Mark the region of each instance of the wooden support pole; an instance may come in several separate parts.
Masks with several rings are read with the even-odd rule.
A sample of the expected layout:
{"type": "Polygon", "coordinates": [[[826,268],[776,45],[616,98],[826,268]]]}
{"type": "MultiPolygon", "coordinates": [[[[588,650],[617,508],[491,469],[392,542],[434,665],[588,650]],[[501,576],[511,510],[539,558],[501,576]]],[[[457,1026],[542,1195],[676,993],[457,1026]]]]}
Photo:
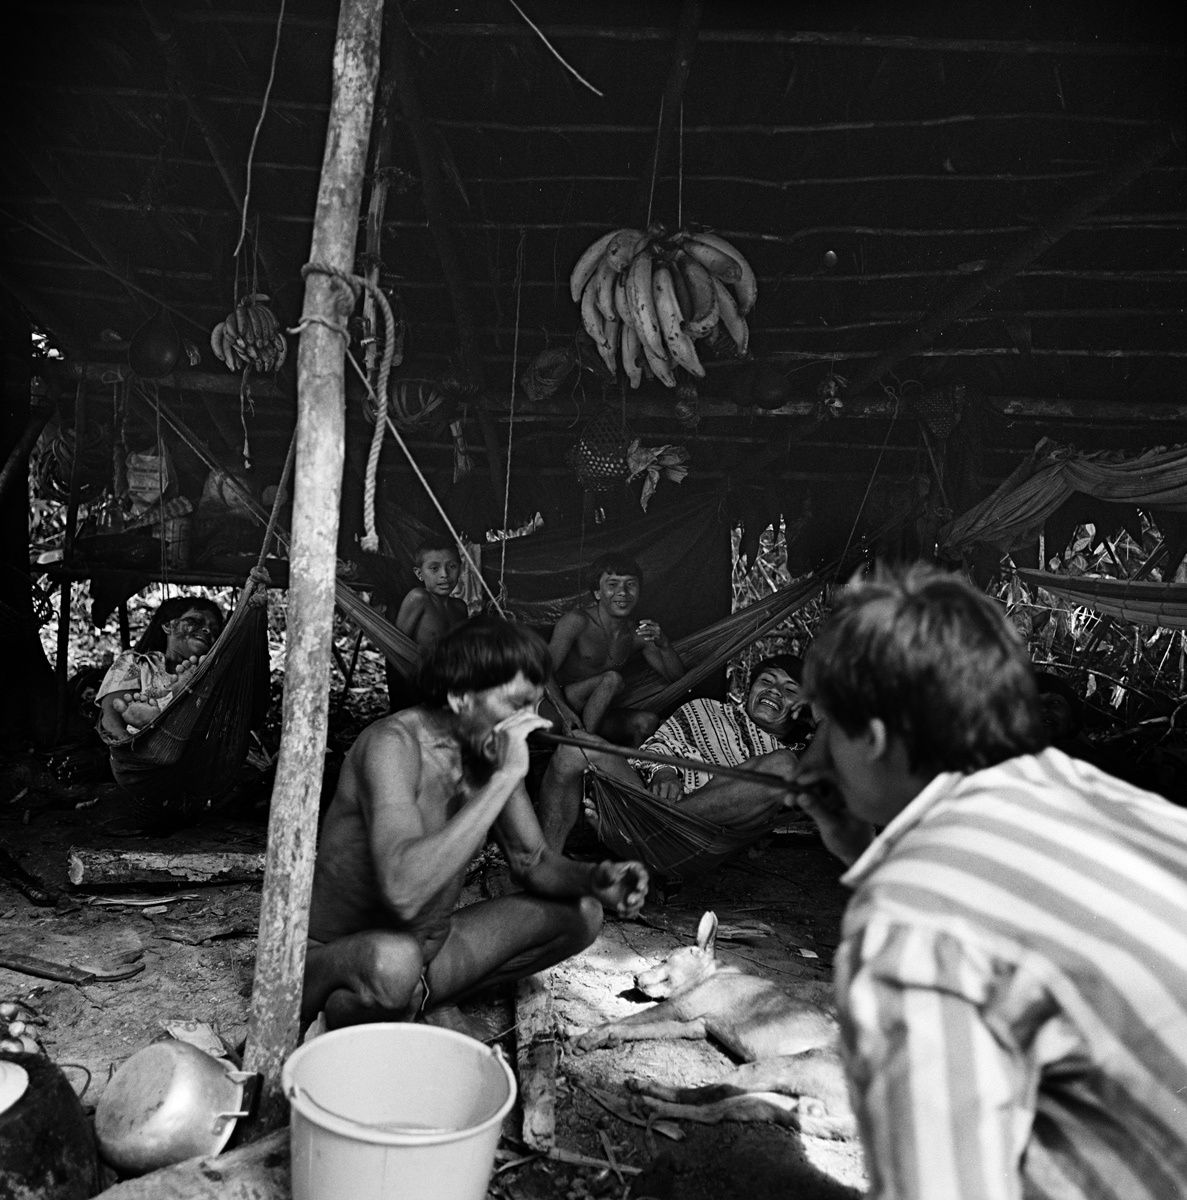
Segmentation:
{"type": "MultiPolygon", "coordinates": [[[[297,444],[282,732],[272,803],[245,1066],[263,1077],[252,1131],[258,1135],[283,1122],[287,1109],[280,1088],[280,1067],[296,1044],[315,851],[317,821],[328,718],[330,653],[345,426],[345,340],[339,332],[355,307],[352,290],[321,270],[307,274],[298,358],[297,444]]],[[[337,31],[331,111],[326,138],[309,262],[350,274],[353,270],[363,182],[379,64],[383,0],[342,0],[337,31]]]]}
{"type": "Polygon", "coordinates": [[[671,63],[660,105],[654,151],[639,182],[633,207],[636,223],[643,227],[651,216],[653,194],[656,181],[662,177],[667,163],[670,159],[679,129],[680,111],[703,14],[703,0],[684,0],[680,13],[671,63]]]}
{"type": "Polygon", "coordinates": [[[943,329],[970,310],[1053,246],[1093,212],[1146,172],[1178,142],[1182,142],[1182,133],[1164,125],[1121,162],[1113,167],[1087,191],[1046,219],[1038,222],[1034,231],[1004,258],[977,275],[930,313],[873,363],[857,374],[846,390],[849,395],[857,395],[914,353],[928,346],[943,329]]]}
{"type": "MultiPolygon", "coordinates": [[[[439,158],[439,135],[424,111],[416,84],[411,32],[400,10],[393,11],[391,45],[395,90],[418,158],[426,217],[437,251],[456,321],[461,362],[469,382],[481,391],[485,385],[485,374],[471,297],[448,215],[447,191],[439,158]]],[[[505,468],[495,425],[480,398],[477,408],[483,437],[487,447],[491,482],[496,496],[502,497],[505,489],[505,468]]]]}

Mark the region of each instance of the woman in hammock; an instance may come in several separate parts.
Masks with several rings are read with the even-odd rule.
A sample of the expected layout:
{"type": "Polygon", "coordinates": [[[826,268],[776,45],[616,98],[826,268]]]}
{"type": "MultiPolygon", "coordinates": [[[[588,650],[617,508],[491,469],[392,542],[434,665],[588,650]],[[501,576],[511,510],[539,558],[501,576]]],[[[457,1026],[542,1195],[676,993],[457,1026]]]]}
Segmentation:
{"type": "MultiPolygon", "coordinates": [[[[767,831],[783,811],[795,808],[786,790],[759,782],[714,776],[708,771],[663,766],[641,759],[627,760],[598,751],[563,745],[557,748],[544,777],[540,799],[541,823],[550,845],[560,850],[576,822],[583,795],[583,775],[593,768],[602,778],[636,790],[643,786],[654,798],[727,832],[739,846],[767,831]]],[[[796,773],[799,756],[810,738],[810,727],[801,718],[800,681],[803,663],[795,655],[783,654],[764,659],[753,669],[744,704],[700,698],[685,703],[644,742],[640,750],[693,759],[717,765],[743,767],[792,779],[796,773]]],[[[607,847],[622,852],[616,832],[594,812],[593,821],[598,836],[607,847]]],[[[636,845],[630,848],[652,866],[663,866],[648,859],[647,847],[636,845]]]]}
{"type": "Polygon", "coordinates": [[[101,738],[108,743],[122,742],[156,717],[172,700],[174,690],[187,673],[209,652],[223,627],[223,615],[218,605],[209,599],[178,597],[162,601],[135,647],[124,651],[113,662],[95,695],[100,712],[97,728],[101,738]]]}

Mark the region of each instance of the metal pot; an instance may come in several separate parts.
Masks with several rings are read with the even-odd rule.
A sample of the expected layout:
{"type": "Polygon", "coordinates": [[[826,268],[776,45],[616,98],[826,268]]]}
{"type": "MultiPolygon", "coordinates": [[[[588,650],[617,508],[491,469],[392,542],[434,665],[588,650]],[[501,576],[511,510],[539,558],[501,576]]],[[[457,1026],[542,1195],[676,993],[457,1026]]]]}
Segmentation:
{"type": "Polygon", "coordinates": [[[95,1132],[101,1154],[122,1175],[138,1175],[193,1157],[217,1154],[226,1146],[240,1117],[247,1115],[244,1104],[245,1084],[254,1076],[231,1068],[229,1064],[183,1041],[169,1040],[152,1044],[132,1055],[114,1074],[94,1111],[95,1132]]]}

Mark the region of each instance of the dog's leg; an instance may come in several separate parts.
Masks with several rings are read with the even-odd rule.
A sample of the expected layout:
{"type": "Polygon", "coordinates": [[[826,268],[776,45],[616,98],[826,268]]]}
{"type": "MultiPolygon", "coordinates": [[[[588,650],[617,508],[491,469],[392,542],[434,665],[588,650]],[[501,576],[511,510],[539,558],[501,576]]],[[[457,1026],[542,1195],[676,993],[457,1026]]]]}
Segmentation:
{"type": "Polygon", "coordinates": [[[682,1019],[672,1015],[674,1009],[663,1002],[649,1009],[594,1028],[579,1036],[574,1044],[580,1052],[637,1040],[684,1039],[703,1040],[706,1036],[706,1025],[703,1018],[682,1019]]]}

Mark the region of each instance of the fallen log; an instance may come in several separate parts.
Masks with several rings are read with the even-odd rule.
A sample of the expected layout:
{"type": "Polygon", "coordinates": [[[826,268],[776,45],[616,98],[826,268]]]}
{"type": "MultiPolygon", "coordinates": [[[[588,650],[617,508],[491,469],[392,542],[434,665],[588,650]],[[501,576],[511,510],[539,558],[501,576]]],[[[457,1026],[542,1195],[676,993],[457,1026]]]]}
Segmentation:
{"type": "Polygon", "coordinates": [[[68,852],[68,877],[72,885],[94,887],[131,884],[173,884],[187,887],[197,883],[219,884],[263,881],[265,854],[230,851],[170,852],[130,849],[108,849],[71,846],[68,852]]]}
{"type": "Polygon", "coordinates": [[[255,1142],[222,1154],[189,1159],[143,1176],[116,1184],[100,1193],[96,1200],[291,1200],[289,1131],[286,1126],[255,1142]]]}

